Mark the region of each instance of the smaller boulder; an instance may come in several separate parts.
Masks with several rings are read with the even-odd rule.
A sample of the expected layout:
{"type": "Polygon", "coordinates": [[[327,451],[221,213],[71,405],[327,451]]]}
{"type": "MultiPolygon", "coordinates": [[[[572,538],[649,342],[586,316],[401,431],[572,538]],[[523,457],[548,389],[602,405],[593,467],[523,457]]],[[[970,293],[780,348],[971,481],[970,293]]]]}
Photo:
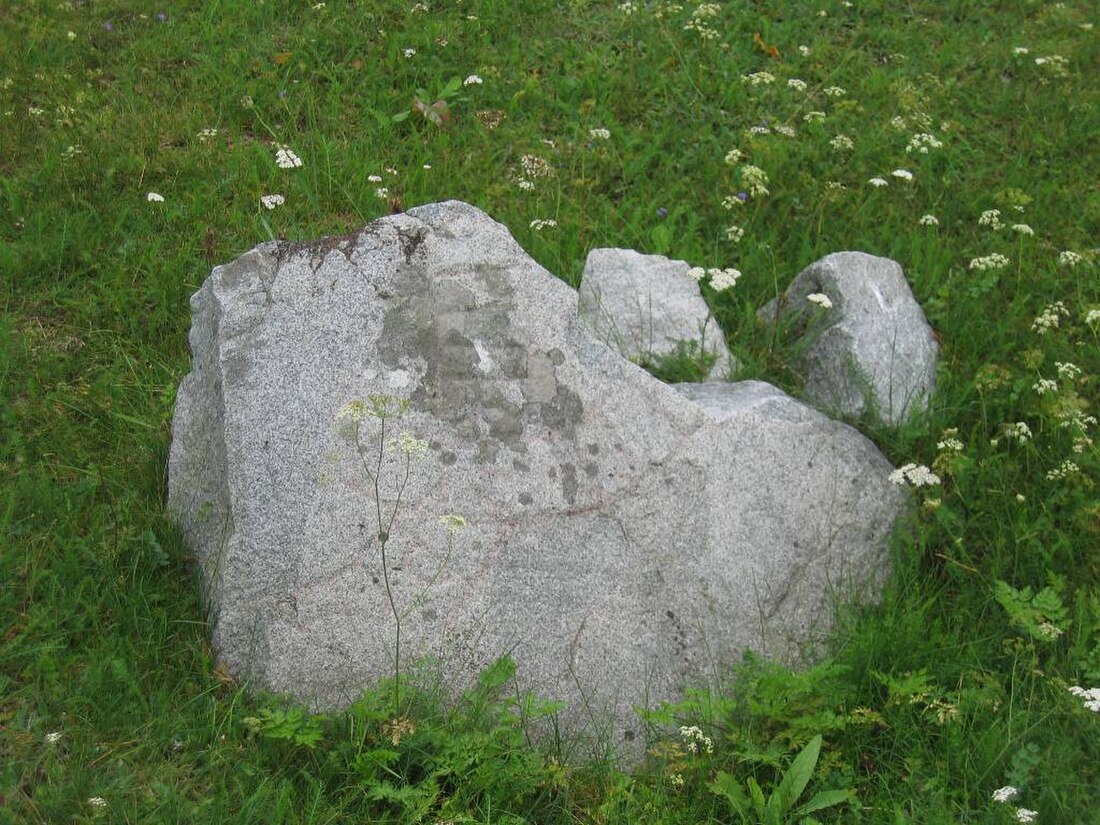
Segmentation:
{"type": "Polygon", "coordinates": [[[829,411],[855,417],[869,410],[891,426],[904,422],[912,413],[926,410],[933,391],[938,352],[935,336],[897,261],[860,252],[838,252],[825,257],[804,269],[792,282],[784,296],[760,309],[758,319],[771,326],[793,315],[796,346],[801,352],[796,364],[806,375],[805,394],[811,401],[829,411]]]}
{"type": "Polygon", "coordinates": [[[635,363],[674,354],[686,344],[696,355],[707,354],[715,359],[705,378],[712,380],[729,380],[732,362],[722,331],[713,318],[687,263],[656,255],[644,255],[629,249],[602,248],[592,250],[587,258],[579,290],[579,314],[582,325],[595,337],[635,363]]]}

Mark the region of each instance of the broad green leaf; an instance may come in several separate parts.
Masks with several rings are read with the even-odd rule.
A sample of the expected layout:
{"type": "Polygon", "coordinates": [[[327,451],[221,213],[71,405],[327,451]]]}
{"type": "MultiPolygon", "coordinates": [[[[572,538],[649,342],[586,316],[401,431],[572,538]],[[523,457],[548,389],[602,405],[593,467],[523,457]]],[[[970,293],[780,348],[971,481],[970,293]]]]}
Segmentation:
{"type": "Polygon", "coordinates": [[[727,800],[735,812],[742,812],[750,809],[751,803],[739,781],[729,773],[719,770],[713,782],[709,783],[707,787],[714,794],[727,800]]]}
{"type": "Polygon", "coordinates": [[[822,742],[821,736],[817,735],[810,741],[794,760],[778,786],[776,793],[782,800],[783,810],[789,810],[802,793],[809,782],[817,763],[822,742]]]}
{"type": "Polygon", "coordinates": [[[816,794],[806,803],[792,813],[796,816],[801,817],[813,812],[821,810],[847,801],[851,796],[851,791],[847,790],[833,790],[831,791],[823,791],[816,794]]]}
{"type": "Polygon", "coordinates": [[[754,808],[759,818],[763,818],[765,815],[766,802],[762,791],[755,778],[751,777],[747,780],[748,787],[751,795],[754,808]]]}

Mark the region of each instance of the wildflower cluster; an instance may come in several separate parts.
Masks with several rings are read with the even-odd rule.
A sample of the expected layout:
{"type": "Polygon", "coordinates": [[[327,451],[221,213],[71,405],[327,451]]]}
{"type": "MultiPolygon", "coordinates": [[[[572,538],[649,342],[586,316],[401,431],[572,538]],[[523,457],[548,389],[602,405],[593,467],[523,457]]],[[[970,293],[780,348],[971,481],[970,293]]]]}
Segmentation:
{"type": "Polygon", "coordinates": [[[931,150],[942,148],[943,143],[933,135],[929,133],[916,133],[910,139],[905,151],[909,153],[929,154],[931,150]]]}
{"type": "Polygon", "coordinates": [[[1063,266],[1075,267],[1084,261],[1083,255],[1070,250],[1065,250],[1060,253],[1058,259],[1059,264],[1063,266]]]}
{"type": "Polygon", "coordinates": [[[767,173],[758,167],[753,165],[745,165],[741,167],[741,177],[743,182],[750,194],[754,197],[762,197],[769,194],[767,187],[769,181],[767,173]]]}
{"type": "Polygon", "coordinates": [[[680,726],[680,735],[690,753],[695,754],[700,753],[713,754],[713,746],[712,739],[704,735],[700,728],[696,726],[680,726]]]}
{"type": "MultiPolygon", "coordinates": [[[[1013,786],[1005,786],[994,791],[992,795],[992,799],[995,803],[1004,804],[1016,799],[1019,795],[1019,789],[1013,786]]],[[[1014,819],[1020,823],[1035,823],[1037,816],[1037,812],[1023,807],[1018,807],[1014,813],[1014,819]]]]}
{"type": "Polygon", "coordinates": [[[985,226],[995,231],[1000,230],[1003,226],[1001,219],[1001,211],[997,209],[984,210],[978,220],[979,226],[985,226]]]}
{"type": "Polygon", "coordinates": [[[299,156],[293,150],[286,146],[278,146],[276,152],[275,159],[278,167],[284,169],[290,169],[302,167],[303,163],[299,156]]]}
{"type": "Polygon", "coordinates": [[[1079,686],[1073,686],[1068,689],[1070,693],[1082,700],[1085,708],[1096,713],[1100,713],[1100,687],[1095,687],[1090,689],[1086,689],[1079,686]]]}
{"type": "Polygon", "coordinates": [[[718,38],[719,33],[714,24],[714,19],[721,13],[721,6],[716,3],[704,3],[694,9],[690,20],[682,27],[686,31],[695,31],[703,41],[711,41],[718,38]]]}
{"type": "Polygon", "coordinates": [[[752,86],[771,85],[775,80],[775,76],[769,72],[763,71],[758,71],[742,77],[742,81],[752,86]]]}
{"type": "Polygon", "coordinates": [[[1064,318],[1071,316],[1063,301],[1056,301],[1046,306],[1042,312],[1034,319],[1031,330],[1042,336],[1051,330],[1059,327],[1061,317],[1064,318]]]}
{"type": "Polygon", "coordinates": [[[728,268],[724,269],[716,268],[691,267],[688,274],[697,281],[701,282],[705,277],[709,277],[709,283],[711,288],[719,293],[735,286],[742,273],[738,269],[728,268]]]}
{"type": "Polygon", "coordinates": [[[981,271],[1002,269],[1010,263],[1010,260],[1005,256],[999,253],[991,253],[990,255],[978,257],[971,260],[969,264],[969,269],[981,271]]]}
{"type": "Polygon", "coordinates": [[[829,141],[830,146],[836,150],[841,151],[851,151],[854,147],[854,143],[851,138],[844,134],[839,133],[829,141]]]}
{"type": "Polygon", "coordinates": [[[941,479],[926,466],[913,463],[908,463],[889,474],[889,481],[899,486],[911,486],[916,488],[941,484],[941,479]]]}

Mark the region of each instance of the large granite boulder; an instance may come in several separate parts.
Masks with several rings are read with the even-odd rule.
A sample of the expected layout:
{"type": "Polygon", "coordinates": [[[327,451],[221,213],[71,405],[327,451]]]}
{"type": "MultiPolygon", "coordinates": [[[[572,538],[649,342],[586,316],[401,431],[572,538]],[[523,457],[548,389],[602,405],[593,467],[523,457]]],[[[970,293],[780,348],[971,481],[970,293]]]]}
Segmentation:
{"type": "Polygon", "coordinates": [[[825,257],[804,269],[793,281],[783,297],[762,307],[757,316],[768,325],[792,315],[796,348],[802,350],[798,362],[806,375],[805,396],[826,410],[855,417],[870,411],[887,424],[899,424],[927,408],[934,388],[938,347],[932,330],[910,288],[900,264],[890,259],[859,252],[838,252],[825,257]]]}
{"type": "Polygon", "coordinates": [[[636,363],[676,353],[678,348],[714,359],[707,377],[713,380],[729,380],[732,361],[722,331],[713,318],[687,263],[657,255],[644,255],[629,249],[600,248],[592,250],[587,257],[579,289],[579,312],[582,324],[595,337],[636,363]]]}
{"type": "Polygon", "coordinates": [[[375,498],[365,470],[374,468],[381,422],[366,416],[358,422],[366,469],[340,415],[350,401],[384,395],[408,401],[407,413],[387,420],[378,490],[383,519],[393,510],[407,461],[410,470],[386,547],[390,582],[401,612],[403,659],[431,662],[450,690],[470,685],[480,669],[505,652],[516,658],[520,688],[569,703],[560,720],[570,734],[592,733],[630,751],[642,744],[634,707],[675,699],[682,687],[718,680],[747,648],[791,659],[814,645],[828,627],[832,599],[855,592],[884,571],[884,541],[901,503],[885,457],[861,434],[759,382],[666,386],[589,335],[578,322],[577,293],[527,256],[504,227],[470,205],[446,201],[376,221],[354,234],[304,245],[268,242],[213,272],[192,299],[192,369],[179,388],[172,430],[168,502],[203,568],[216,650],[236,676],[324,708],[340,707],[391,670],[395,637],[385,588],[375,498]],[[449,536],[437,517],[458,512],[469,522],[447,558],[449,536]]]}

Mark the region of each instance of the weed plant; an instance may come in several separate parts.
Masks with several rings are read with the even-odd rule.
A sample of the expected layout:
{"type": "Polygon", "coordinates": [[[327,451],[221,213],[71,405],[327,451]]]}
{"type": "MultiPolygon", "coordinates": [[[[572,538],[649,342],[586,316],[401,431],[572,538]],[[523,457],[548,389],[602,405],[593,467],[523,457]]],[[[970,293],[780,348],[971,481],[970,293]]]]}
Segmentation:
{"type": "Polygon", "coordinates": [[[0,4],[0,640],[0,821],[157,823],[514,822],[673,823],[787,821],[894,823],[1096,822],[1100,780],[1100,519],[1095,408],[1100,363],[1097,8],[1088,2],[721,2],[514,0],[173,2],[30,0],[0,4]],[[210,650],[191,558],[164,512],[165,463],[175,387],[188,369],[188,299],[211,269],[265,240],[344,233],[396,208],[450,198],[470,201],[503,222],[540,263],[575,285],[590,247],[621,246],[742,273],[734,288],[703,291],[745,373],[798,391],[798,375],[754,315],[804,266],[833,251],[857,249],[899,260],[942,343],[938,391],[925,420],[898,430],[862,425],[896,465],[917,506],[893,545],[893,570],[880,604],[841,612],[830,650],[800,672],[751,656],[731,665],[729,690],[653,711],[653,721],[683,728],[631,772],[573,757],[566,742],[536,747],[524,735],[528,720],[554,710],[508,692],[509,661],[501,660],[464,701],[448,709],[414,683],[379,686],[343,715],[322,716],[241,690],[210,650]]]}

